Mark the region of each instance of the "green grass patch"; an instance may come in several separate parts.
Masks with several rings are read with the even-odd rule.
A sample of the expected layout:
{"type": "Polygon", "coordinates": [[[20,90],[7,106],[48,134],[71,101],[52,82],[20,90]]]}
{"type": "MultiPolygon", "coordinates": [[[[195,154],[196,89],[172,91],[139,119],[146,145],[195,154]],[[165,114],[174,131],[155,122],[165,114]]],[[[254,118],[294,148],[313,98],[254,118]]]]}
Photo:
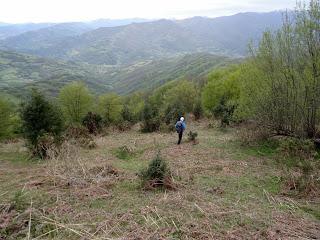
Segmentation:
{"type": "Polygon", "coordinates": [[[103,209],[108,205],[108,201],[104,199],[94,199],[94,200],[90,202],[89,206],[90,208],[99,209],[103,209]]]}
{"type": "Polygon", "coordinates": [[[0,161],[9,161],[13,163],[28,163],[32,162],[29,160],[35,160],[29,157],[31,156],[27,153],[23,152],[0,152],[0,161]]]}
{"type": "Polygon", "coordinates": [[[125,160],[115,161],[113,164],[115,167],[120,169],[129,171],[135,173],[137,173],[147,165],[147,162],[140,159],[129,159],[125,160]]]}
{"type": "Polygon", "coordinates": [[[114,149],[113,152],[116,157],[122,160],[128,160],[132,158],[133,158],[134,154],[134,153],[129,147],[125,146],[121,146],[121,147],[114,149]]]}
{"type": "Polygon", "coordinates": [[[196,181],[200,186],[207,187],[218,187],[222,189],[225,193],[231,197],[240,196],[241,198],[241,194],[244,198],[248,198],[248,194],[253,194],[257,196],[263,196],[263,189],[270,193],[274,194],[278,194],[280,192],[281,184],[281,179],[275,176],[266,176],[262,177],[250,176],[242,176],[238,177],[232,176],[199,176],[196,181]]]}
{"type": "Polygon", "coordinates": [[[277,154],[277,150],[279,145],[277,141],[271,140],[267,140],[263,141],[260,141],[255,144],[257,145],[242,147],[242,148],[246,154],[258,157],[273,157],[277,154]]]}
{"type": "Polygon", "coordinates": [[[318,220],[320,220],[320,207],[312,206],[300,206],[301,209],[305,212],[311,215],[317,219],[318,220]]]}

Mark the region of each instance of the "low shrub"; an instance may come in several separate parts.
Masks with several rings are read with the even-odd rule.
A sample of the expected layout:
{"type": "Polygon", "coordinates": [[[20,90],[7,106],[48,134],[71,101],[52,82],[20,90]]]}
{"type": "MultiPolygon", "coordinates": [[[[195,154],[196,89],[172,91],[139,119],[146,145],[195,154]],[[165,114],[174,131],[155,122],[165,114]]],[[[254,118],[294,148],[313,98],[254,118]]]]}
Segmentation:
{"type": "Polygon", "coordinates": [[[130,130],[132,126],[132,123],[128,121],[122,121],[118,123],[117,126],[118,130],[123,132],[126,131],[130,130]]]}
{"type": "Polygon", "coordinates": [[[59,151],[60,141],[61,140],[49,134],[44,134],[38,138],[36,145],[33,146],[33,154],[38,156],[42,159],[46,159],[48,156],[48,151],[52,151],[56,153],[59,151]]]}
{"type": "Polygon", "coordinates": [[[299,139],[291,137],[287,137],[289,138],[284,138],[280,140],[279,145],[278,151],[285,157],[293,158],[306,159],[313,159],[317,154],[315,147],[314,142],[308,139],[299,139]]]}
{"type": "Polygon", "coordinates": [[[82,126],[69,126],[65,132],[64,137],[64,139],[69,141],[74,144],[78,145],[85,148],[89,148],[91,149],[95,147],[94,140],[91,134],[89,133],[88,129],[82,126]]]}
{"type": "Polygon", "coordinates": [[[173,132],[177,129],[175,129],[175,125],[174,124],[170,124],[168,125],[165,123],[161,123],[160,126],[160,132],[167,133],[173,132]]]}
{"type": "Polygon", "coordinates": [[[188,134],[188,140],[194,142],[195,142],[198,135],[198,134],[199,133],[195,132],[190,131],[188,134]]]}
{"type": "Polygon", "coordinates": [[[313,141],[308,139],[300,139],[292,137],[284,137],[279,140],[278,152],[280,155],[278,161],[286,167],[286,171],[284,184],[284,188],[287,193],[300,196],[310,196],[310,197],[319,195],[320,181],[318,177],[320,173],[319,171],[320,167],[319,161],[316,159],[317,153],[315,146],[313,141]]]}
{"type": "Polygon", "coordinates": [[[196,121],[200,119],[203,115],[203,111],[202,104],[200,100],[197,100],[193,108],[193,114],[196,121]]]}
{"type": "Polygon", "coordinates": [[[319,196],[320,192],[320,181],[318,177],[320,173],[320,164],[314,161],[308,161],[302,160],[298,162],[298,167],[295,169],[289,169],[286,173],[283,186],[285,193],[292,195],[299,195],[304,197],[308,196],[313,197],[319,196]]]}
{"type": "Polygon", "coordinates": [[[159,114],[159,110],[150,104],[148,102],[144,107],[142,117],[142,123],[141,128],[142,132],[154,132],[159,130],[160,128],[161,122],[162,122],[160,117],[159,114]]]}
{"type": "Polygon", "coordinates": [[[119,147],[116,151],[116,156],[120,159],[124,160],[128,159],[134,155],[134,150],[131,148],[125,145],[126,146],[119,147]]]}
{"type": "Polygon", "coordinates": [[[148,119],[144,119],[142,123],[141,128],[142,132],[146,132],[145,133],[158,131],[160,130],[161,122],[160,117],[153,117],[155,118],[148,119]]]}
{"type": "Polygon", "coordinates": [[[156,156],[154,158],[149,164],[148,168],[142,170],[139,175],[142,181],[144,188],[148,190],[154,189],[160,187],[162,187],[170,189],[174,189],[176,188],[173,183],[169,167],[168,167],[166,162],[161,156],[160,152],[158,152],[156,156]]]}
{"type": "MultiPolygon", "coordinates": [[[[269,130],[269,129],[259,126],[257,123],[253,122],[242,122],[238,127],[237,134],[239,137],[242,146],[248,146],[257,145],[257,143],[259,143],[267,141],[271,139],[272,134],[269,130]]],[[[275,141],[277,141],[276,138],[275,141]]]]}
{"type": "MultiPolygon", "coordinates": [[[[83,156],[81,149],[68,141],[64,141],[61,145],[60,150],[58,154],[49,154],[49,161],[47,161],[46,170],[47,177],[57,184],[57,185],[64,186],[67,184],[69,186],[77,186],[86,187],[94,185],[99,188],[104,188],[110,186],[115,183],[118,175],[118,171],[114,168],[108,164],[104,165],[101,161],[91,161],[83,156]]],[[[79,191],[77,196],[84,194],[85,196],[87,192],[82,193],[82,191],[79,191]]]]}
{"type": "Polygon", "coordinates": [[[102,125],[102,117],[98,114],[92,112],[88,112],[86,116],[83,118],[82,125],[86,127],[89,133],[92,134],[96,135],[96,134],[100,133],[102,125]]]}

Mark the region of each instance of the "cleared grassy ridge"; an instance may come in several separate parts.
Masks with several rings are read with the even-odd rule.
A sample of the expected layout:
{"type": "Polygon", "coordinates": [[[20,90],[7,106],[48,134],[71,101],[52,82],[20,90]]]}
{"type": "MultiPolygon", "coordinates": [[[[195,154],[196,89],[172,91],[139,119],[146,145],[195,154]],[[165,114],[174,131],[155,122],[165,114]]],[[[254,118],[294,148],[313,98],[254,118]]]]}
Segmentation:
{"type": "Polygon", "coordinates": [[[65,154],[62,158],[43,163],[29,160],[21,142],[0,145],[0,166],[4,171],[0,171],[0,235],[12,239],[33,238],[46,239],[191,239],[316,239],[320,236],[319,205],[319,198],[307,199],[290,198],[282,193],[282,171],[272,158],[273,154],[272,146],[267,145],[260,148],[241,147],[236,130],[232,129],[223,132],[215,129],[208,129],[205,123],[192,124],[191,129],[198,132],[199,145],[184,142],[180,147],[176,145],[176,134],[141,134],[136,129],[123,133],[114,132],[107,136],[95,138],[98,148],[91,150],[81,149],[68,145],[66,152],[74,154],[65,154]],[[155,155],[159,148],[172,172],[174,180],[178,187],[178,191],[143,191],[137,173],[146,166],[155,155]],[[11,206],[14,210],[5,212],[6,206],[11,206]],[[18,216],[13,220],[10,215],[18,216]]]}

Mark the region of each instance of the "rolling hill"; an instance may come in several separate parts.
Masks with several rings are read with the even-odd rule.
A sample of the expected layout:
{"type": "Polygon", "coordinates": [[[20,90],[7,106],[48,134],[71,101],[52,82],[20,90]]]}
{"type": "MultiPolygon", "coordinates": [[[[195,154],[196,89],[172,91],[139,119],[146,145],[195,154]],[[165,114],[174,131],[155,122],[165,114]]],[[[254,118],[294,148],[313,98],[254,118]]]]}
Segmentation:
{"type": "Polygon", "coordinates": [[[11,37],[4,41],[5,48],[18,50],[22,52],[27,52],[31,53],[38,49],[46,49],[58,43],[68,37],[75,36],[79,35],[88,31],[92,30],[92,28],[86,24],[82,23],[65,23],[63,24],[57,24],[49,27],[38,29],[40,30],[26,32],[14,37],[11,37]]]}
{"type": "Polygon", "coordinates": [[[32,40],[28,41],[18,36],[2,41],[0,45],[2,48],[34,54],[45,57],[84,62],[91,64],[100,64],[117,65],[130,64],[147,60],[156,60],[160,58],[165,58],[188,53],[206,52],[220,55],[241,56],[245,55],[248,42],[251,40],[258,41],[264,31],[268,28],[272,30],[279,28],[282,23],[282,12],[271,12],[269,13],[242,13],[227,17],[211,18],[196,17],[183,20],[161,20],[150,22],[135,23],[123,26],[99,28],[79,35],[66,37],[57,41],[52,42],[41,35],[41,30],[39,36],[27,33],[32,35],[32,40]]]}
{"type": "MultiPolygon", "coordinates": [[[[60,36],[65,36],[65,37],[79,34],[87,31],[92,30],[103,27],[113,27],[127,25],[133,23],[146,22],[151,20],[137,18],[133,18],[131,19],[100,19],[92,21],[84,22],[78,22],[56,23],[30,23],[20,24],[0,23],[0,40],[3,40],[9,38],[18,45],[16,46],[12,44],[13,47],[19,48],[22,44],[18,41],[28,40],[23,48],[27,48],[30,38],[35,39],[39,38],[39,40],[35,40],[35,43],[42,39],[45,41],[49,40],[43,38],[49,34],[49,32],[51,37],[56,38],[56,32],[60,36]],[[18,35],[26,33],[29,33],[21,37],[18,35]]],[[[35,46],[31,46],[32,50],[35,46]]],[[[7,43],[11,43],[8,40],[7,43]]]]}
{"type": "Polygon", "coordinates": [[[230,64],[238,60],[228,58],[209,54],[194,54],[155,61],[148,61],[128,66],[116,67],[83,64],[53,60],[27,55],[4,51],[0,51],[0,92],[13,95],[18,97],[23,96],[32,88],[35,87],[49,95],[56,96],[60,88],[73,81],[81,81],[85,82],[95,95],[100,93],[113,91],[121,94],[125,94],[137,91],[146,91],[157,87],[168,81],[182,78],[186,78],[191,80],[201,78],[214,68],[230,64]]]}
{"type": "Polygon", "coordinates": [[[207,76],[207,74],[215,68],[221,67],[241,61],[241,59],[233,59],[226,57],[203,53],[196,53],[156,61],[152,61],[145,63],[141,63],[132,66],[120,68],[118,72],[116,72],[112,78],[111,87],[117,92],[123,94],[131,93],[137,90],[150,90],[160,86],[167,82],[172,80],[185,79],[197,81],[200,81],[207,76]]]}
{"type": "Polygon", "coordinates": [[[31,88],[35,87],[41,89],[42,91],[51,95],[56,95],[59,88],[68,83],[74,81],[83,81],[92,89],[98,92],[107,91],[109,86],[105,83],[101,83],[103,80],[99,74],[91,71],[78,64],[46,59],[12,52],[0,51],[0,92],[14,95],[19,97],[25,95],[31,88]]]}
{"type": "Polygon", "coordinates": [[[37,23],[39,24],[34,23],[16,24],[10,24],[2,23],[0,26],[0,40],[7,39],[5,38],[16,36],[29,31],[34,31],[54,25],[53,23],[37,23]]]}

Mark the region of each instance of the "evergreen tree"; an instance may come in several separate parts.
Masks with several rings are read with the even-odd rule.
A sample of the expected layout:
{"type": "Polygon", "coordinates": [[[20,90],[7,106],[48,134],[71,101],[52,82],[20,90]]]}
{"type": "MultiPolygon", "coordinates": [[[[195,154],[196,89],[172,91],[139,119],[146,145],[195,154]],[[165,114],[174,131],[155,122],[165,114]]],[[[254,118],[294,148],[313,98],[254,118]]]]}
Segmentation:
{"type": "Polygon", "coordinates": [[[41,94],[38,91],[34,90],[31,95],[30,99],[26,103],[22,105],[21,112],[21,116],[22,122],[23,132],[26,138],[31,145],[34,149],[36,148],[40,138],[46,135],[50,135],[54,137],[58,137],[62,131],[63,127],[63,123],[61,118],[61,114],[57,108],[57,107],[52,104],[41,94]]]}

